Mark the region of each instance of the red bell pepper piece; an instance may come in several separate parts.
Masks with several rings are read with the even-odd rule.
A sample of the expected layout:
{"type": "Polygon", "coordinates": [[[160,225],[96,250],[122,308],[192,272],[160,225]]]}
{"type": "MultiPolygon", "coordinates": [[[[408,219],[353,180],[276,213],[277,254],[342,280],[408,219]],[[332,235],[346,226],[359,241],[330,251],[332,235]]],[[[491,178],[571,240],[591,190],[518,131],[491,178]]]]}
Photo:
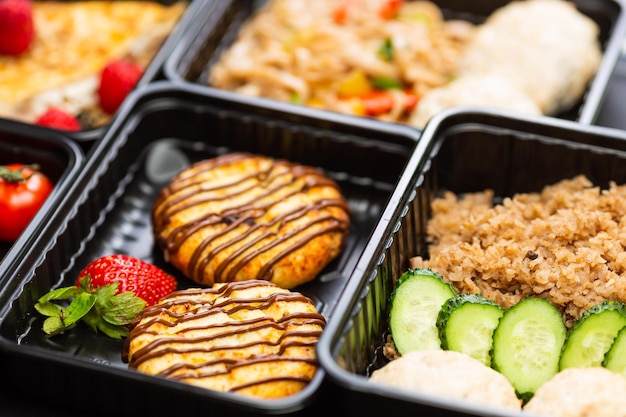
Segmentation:
{"type": "Polygon", "coordinates": [[[404,0],[386,0],[379,9],[378,13],[381,18],[387,20],[394,18],[402,5],[404,0]]]}

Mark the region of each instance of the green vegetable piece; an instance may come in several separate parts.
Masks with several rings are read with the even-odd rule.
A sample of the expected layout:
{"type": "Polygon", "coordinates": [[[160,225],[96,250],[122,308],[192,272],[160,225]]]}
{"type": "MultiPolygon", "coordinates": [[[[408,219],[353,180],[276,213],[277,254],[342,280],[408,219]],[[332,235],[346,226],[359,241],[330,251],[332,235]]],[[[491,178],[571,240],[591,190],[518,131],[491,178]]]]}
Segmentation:
{"type": "Polygon", "coordinates": [[[427,268],[419,269],[410,269],[399,278],[391,296],[390,329],[396,348],[401,355],[411,351],[430,349],[441,349],[441,345],[436,324],[438,314],[441,307],[446,300],[457,294],[451,284],[445,281],[441,275],[427,268]]]}
{"type": "Polygon", "coordinates": [[[372,77],[371,81],[374,88],[379,90],[402,89],[402,83],[394,78],[384,77],[372,77]]]}
{"type": "Polygon", "coordinates": [[[394,56],[393,53],[393,46],[392,41],[390,38],[386,38],[383,43],[378,50],[378,55],[382,61],[390,62],[393,61],[394,56]]]}
{"type": "Polygon", "coordinates": [[[493,334],[492,367],[501,373],[511,382],[519,398],[527,402],[534,394],[537,388],[550,379],[559,371],[559,358],[567,335],[567,331],[561,314],[554,305],[545,299],[528,297],[504,312],[493,334]]]}
{"type": "Polygon", "coordinates": [[[442,348],[464,353],[478,360],[487,366],[491,366],[491,352],[493,341],[493,333],[505,310],[496,303],[479,294],[464,293],[453,297],[444,302],[438,314],[437,325],[442,348]]]}
{"type": "Polygon", "coordinates": [[[618,333],[626,324],[626,312],[625,305],[618,301],[604,301],[586,310],[570,329],[560,360],[560,370],[572,367],[587,367],[602,366],[604,358],[611,347],[618,333]]]}
{"type": "Polygon", "coordinates": [[[289,102],[295,104],[302,104],[302,101],[301,96],[297,91],[296,93],[295,91],[290,94],[289,102]]]}
{"type": "Polygon", "coordinates": [[[608,369],[626,376],[626,327],[623,327],[618,333],[609,350],[605,356],[602,365],[608,369]]]}

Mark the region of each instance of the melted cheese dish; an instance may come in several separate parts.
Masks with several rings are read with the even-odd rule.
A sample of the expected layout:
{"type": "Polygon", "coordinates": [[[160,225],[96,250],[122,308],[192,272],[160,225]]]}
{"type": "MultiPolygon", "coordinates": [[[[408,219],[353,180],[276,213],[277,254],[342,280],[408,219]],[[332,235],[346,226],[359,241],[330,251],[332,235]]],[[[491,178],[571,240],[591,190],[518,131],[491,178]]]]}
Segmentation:
{"type": "Polygon", "coordinates": [[[43,1],[33,3],[33,15],[36,37],[27,52],[18,56],[0,55],[0,116],[30,121],[50,105],[58,105],[73,113],[97,104],[95,94],[101,70],[110,61],[124,57],[129,57],[144,67],[148,65],[185,10],[187,3],[178,2],[170,6],[148,1],[83,1],[67,2],[43,1]]]}

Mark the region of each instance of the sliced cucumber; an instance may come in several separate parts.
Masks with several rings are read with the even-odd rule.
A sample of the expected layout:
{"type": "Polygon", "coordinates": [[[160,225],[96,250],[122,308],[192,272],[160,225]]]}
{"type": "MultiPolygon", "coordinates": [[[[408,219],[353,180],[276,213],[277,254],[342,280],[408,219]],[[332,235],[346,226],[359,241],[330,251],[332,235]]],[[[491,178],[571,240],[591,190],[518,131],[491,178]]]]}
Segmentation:
{"type": "Polygon", "coordinates": [[[567,334],[566,328],[561,314],[554,305],[545,299],[526,297],[505,312],[493,334],[492,367],[504,375],[514,387],[519,398],[527,401],[533,396],[536,389],[555,375],[559,369],[559,359],[567,334]]]}
{"type": "Polygon", "coordinates": [[[398,353],[402,355],[411,351],[431,349],[441,349],[441,345],[436,324],[438,314],[443,302],[457,294],[452,285],[445,281],[441,275],[427,268],[410,269],[399,278],[391,295],[390,326],[391,334],[398,353]]]}
{"type": "Polygon", "coordinates": [[[618,333],[609,350],[603,360],[603,366],[608,369],[626,376],[626,327],[623,327],[618,333]]]}
{"type": "Polygon", "coordinates": [[[601,366],[605,356],[611,347],[618,333],[626,324],[626,311],[623,303],[616,301],[604,301],[586,310],[570,329],[560,360],[560,368],[601,366]]]}
{"type": "Polygon", "coordinates": [[[464,353],[478,360],[487,366],[491,366],[491,350],[493,342],[493,333],[505,311],[501,306],[479,294],[464,293],[453,297],[444,302],[438,314],[437,325],[442,348],[464,353]]]}

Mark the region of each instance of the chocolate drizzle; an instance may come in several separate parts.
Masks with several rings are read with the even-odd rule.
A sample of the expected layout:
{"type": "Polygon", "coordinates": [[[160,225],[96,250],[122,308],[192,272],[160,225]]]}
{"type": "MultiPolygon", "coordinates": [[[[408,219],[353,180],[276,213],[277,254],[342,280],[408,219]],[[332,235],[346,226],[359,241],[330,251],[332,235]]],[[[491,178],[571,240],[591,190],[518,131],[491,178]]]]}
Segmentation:
{"type": "Polygon", "coordinates": [[[299,293],[281,289],[276,285],[260,280],[250,280],[216,285],[210,288],[182,290],[171,294],[156,305],[145,309],[136,320],[124,346],[122,358],[130,367],[137,368],[153,360],[165,360],[168,366],[158,371],[156,375],[192,383],[201,380],[215,378],[231,373],[236,369],[264,364],[268,365],[263,372],[253,371],[249,379],[229,378],[232,383],[227,390],[232,392],[273,382],[297,381],[305,385],[310,381],[316,368],[315,345],[326,323],[324,316],[316,312],[309,298],[299,293]],[[132,343],[148,334],[150,341],[133,352],[129,352],[132,343]],[[305,364],[311,372],[288,372],[289,366],[296,363],[305,364]],[[284,374],[276,375],[275,370],[285,368],[284,374]],[[262,336],[269,332],[273,337],[262,336]]]}
{"type": "Polygon", "coordinates": [[[228,282],[244,279],[272,280],[274,266],[283,259],[322,235],[337,233],[341,235],[341,247],[343,248],[349,227],[350,208],[340,193],[336,183],[316,169],[296,164],[283,160],[278,160],[241,153],[232,153],[197,163],[173,179],[169,186],[162,192],[155,205],[153,220],[157,242],[169,258],[180,250],[182,245],[191,239],[196,243],[183,272],[195,282],[210,285],[215,282],[228,282]],[[242,164],[237,176],[217,184],[205,177],[217,169],[236,171],[229,165],[242,164]],[[180,214],[186,210],[196,210],[193,219],[175,227],[168,227],[171,218],[180,214]],[[250,262],[263,256],[263,265],[254,276],[238,276],[250,262]],[[336,191],[329,194],[309,192],[318,187],[331,187],[336,191]],[[293,203],[277,209],[286,199],[293,203]]]}

